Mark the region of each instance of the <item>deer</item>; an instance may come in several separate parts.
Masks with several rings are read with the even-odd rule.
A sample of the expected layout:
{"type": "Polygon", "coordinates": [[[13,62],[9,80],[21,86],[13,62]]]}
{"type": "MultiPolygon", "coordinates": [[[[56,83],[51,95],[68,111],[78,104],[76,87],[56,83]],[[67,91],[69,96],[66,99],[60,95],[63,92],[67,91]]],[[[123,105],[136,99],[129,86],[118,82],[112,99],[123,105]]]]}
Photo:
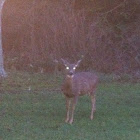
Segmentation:
{"type": "Polygon", "coordinates": [[[86,95],[86,94],[90,96],[91,98],[91,112],[90,119],[93,120],[93,115],[96,110],[96,104],[95,106],[96,101],[95,92],[96,92],[96,88],[98,84],[98,77],[96,74],[89,72],[75,72],[77,67],[78,67],[81,61],[82,60],[77,61],[76,63],[72,64],[65,60],[61,58],[61,60],[65,68],[65,76],[64,81],[62,85],[61,89],[65,97],[66,101],[66,117],[65,122],[71,124],[72,124],[74,120],[74,115],[75,107],[77,103],[79,96],[86,95]]]}

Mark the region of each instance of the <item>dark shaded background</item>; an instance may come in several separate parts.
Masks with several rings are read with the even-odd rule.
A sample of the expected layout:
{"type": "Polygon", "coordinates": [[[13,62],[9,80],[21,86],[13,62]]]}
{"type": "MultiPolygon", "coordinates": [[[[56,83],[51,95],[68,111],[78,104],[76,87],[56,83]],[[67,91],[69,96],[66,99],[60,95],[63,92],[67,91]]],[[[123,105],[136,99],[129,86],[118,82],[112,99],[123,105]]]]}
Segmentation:
{"type": "Polygon", "coordinates": [[[36,0],[7,0],[4,6],[2,23],[3,23],[2,29],[3,33],[3,44],[5,63],[6,69],[11,69],[31,71],[36,71],[53,72],[55,68],[56,63],[59,64],[59,59],[64,58],[73,61],[83,58],[83,62],[80,68],[87,70],[94,70],[105,73],[114,73],[118,74],[127,73],[136,76],[136,77],[140,75],[140,25],[140,1],[138,0],[74,0],[36,0]]]}

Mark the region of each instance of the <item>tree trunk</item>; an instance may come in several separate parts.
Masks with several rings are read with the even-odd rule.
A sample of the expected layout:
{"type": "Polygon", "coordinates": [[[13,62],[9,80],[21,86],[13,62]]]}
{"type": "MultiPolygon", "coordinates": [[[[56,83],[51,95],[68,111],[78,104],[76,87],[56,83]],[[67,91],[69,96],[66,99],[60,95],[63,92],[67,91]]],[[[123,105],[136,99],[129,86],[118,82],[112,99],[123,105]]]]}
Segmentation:
{"type": "Polygon", "coordinates": [[[0,0],[0,77],[6,77],[6,73],[4,69],[3,59],[3,55],[2,44],[2,11],[4,3],[6,0],[0,0]]]}

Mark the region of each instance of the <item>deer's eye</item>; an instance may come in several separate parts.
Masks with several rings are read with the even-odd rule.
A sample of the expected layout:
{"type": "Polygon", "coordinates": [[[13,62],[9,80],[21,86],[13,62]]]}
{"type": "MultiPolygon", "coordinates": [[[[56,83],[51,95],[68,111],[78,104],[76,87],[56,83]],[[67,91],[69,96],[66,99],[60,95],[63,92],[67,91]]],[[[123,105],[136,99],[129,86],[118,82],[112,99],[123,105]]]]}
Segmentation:
{"type": "Polygon", "coordinates": [[[69,67],[66,67],[67,70],[69,70],[69,67]]]}
{"type": "Polygon", "coordinates": [[[73,70],[77,69],[75,68],[77,67],[73,67],[73,70]]]}

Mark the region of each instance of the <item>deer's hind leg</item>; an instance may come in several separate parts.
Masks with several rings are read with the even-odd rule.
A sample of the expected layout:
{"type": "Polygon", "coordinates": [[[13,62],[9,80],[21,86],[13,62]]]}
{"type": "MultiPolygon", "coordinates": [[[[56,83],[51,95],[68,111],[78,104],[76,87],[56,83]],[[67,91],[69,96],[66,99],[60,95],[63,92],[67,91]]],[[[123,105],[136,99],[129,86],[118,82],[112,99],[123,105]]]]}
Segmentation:
{"type": "Polygon", "coordinates": [[[93,116],[95,111],[96,111],[96,100],[95,93],[90,95],[91,97],[91,105],[92,109],[91,110],[91,114],[90,119],[93,120],[93,116]]]}

